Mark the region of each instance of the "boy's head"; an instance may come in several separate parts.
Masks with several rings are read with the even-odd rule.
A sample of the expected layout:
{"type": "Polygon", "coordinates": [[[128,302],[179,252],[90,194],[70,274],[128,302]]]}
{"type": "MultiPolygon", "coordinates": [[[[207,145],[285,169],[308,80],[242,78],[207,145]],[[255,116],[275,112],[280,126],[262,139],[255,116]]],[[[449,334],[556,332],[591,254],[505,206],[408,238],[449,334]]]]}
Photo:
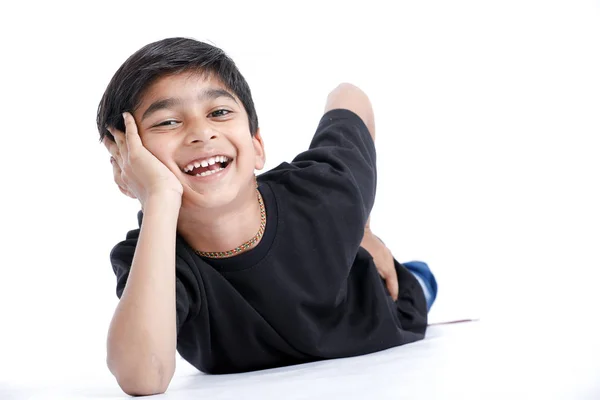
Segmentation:
{"type": "Polygon", "coordinates": [[[114,139],[105,127],[113,127],[125,132],[122,113],[129,112],[133,115],[140,136],[145,147],[174,173],[184,186],[184,202],[194,193],[202,194],[201,203],[208,207],[231,203],[241,192],[252,188],[255,169],[262,169],[264,165],[264,148],[258,126],[257,118],[249,86],[233,62],[222,50],[208,44],[185,38],[173,38],[155,42],[143,47],[126,60],[114,75],[103,96],[98,110],[97,123],[101,138],[114,139]],[[208,166],[201,165],[201,159],[216,164],[208,166]],[[213,173],[221,168],[225,169],[220,173],[213,173]],[[189,166],[197,167],[190,172],[189,166]]]}
{"type": "Polygon", "coordinates": [[[144,46],[128,58],[117,71],[111,80],[101,100],[97,115],[97,124],[100,135],[100,142],[106,136],[113,139],[106,127],[111,126],[123,131],[125,129],[122,117],[123,112],[132,112],[139,107],[141,99],[146,89],[159,78],[184,72],[197,72],[212,76],[218,80],[239,99],[247,113],[250,133],[254,135],[258,128],[258,120],[250,89],[245,79],[239,71],[232,59],[227,56],[224,51],[209,44],[186,38],[168,38],[144,46]]]}

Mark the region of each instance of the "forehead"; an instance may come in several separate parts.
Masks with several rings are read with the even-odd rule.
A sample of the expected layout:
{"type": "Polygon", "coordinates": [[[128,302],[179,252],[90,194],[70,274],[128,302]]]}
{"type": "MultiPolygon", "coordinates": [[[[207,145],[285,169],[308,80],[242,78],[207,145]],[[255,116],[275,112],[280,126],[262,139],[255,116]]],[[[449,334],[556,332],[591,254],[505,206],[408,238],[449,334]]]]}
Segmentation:
{"type": "Polygon", "coordinates": [[[220,79],[212,74],[193,71],[195,72],[185,72],[163,76],[158,78],[143,91],[139,100],[139,105],[142,107],[159,99],[170,98],[193,99],[200,93],[208,89],[221,89],[228,92],[237,99],[236,95],[224,85],[220,79]]]}

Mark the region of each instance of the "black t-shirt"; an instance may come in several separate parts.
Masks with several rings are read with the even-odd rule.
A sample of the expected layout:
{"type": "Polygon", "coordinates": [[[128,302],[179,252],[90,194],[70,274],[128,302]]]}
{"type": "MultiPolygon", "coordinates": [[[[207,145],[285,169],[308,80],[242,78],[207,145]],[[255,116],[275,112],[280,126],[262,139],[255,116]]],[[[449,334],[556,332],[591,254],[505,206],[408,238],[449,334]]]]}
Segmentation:
{"type": "MultiPolygon", "coordinates": [[[[208,373],[233,373],[369,353],[423,339],[427,324],[426,302],[420,285],[411,273],[395,260],[399,281],[399,297],[395,303],[390,297],[369,253],[360,246],[365,224],[374,202],[376,187],[376,155],[373,141],[364,122],[350,110],[331,110],[323,116],[308,150],[300,154],[290,163],[284,163],[258,177],[259,189],[264,199],[267,216],[266,231],[260,243],[248,252],[226,259],[200,258],[179,234],[176,241],[177,349],[181,356],[201,371],[208,373]]],[[[139,229],[128,232],[126,240],[116,245],[111,254],[111,260],[117,279],[117,294],[120,298],[125,286],[139,234],[139,229]]],[[[142,214],[140,210],[138,218],[141,227],[142,214]]]]}

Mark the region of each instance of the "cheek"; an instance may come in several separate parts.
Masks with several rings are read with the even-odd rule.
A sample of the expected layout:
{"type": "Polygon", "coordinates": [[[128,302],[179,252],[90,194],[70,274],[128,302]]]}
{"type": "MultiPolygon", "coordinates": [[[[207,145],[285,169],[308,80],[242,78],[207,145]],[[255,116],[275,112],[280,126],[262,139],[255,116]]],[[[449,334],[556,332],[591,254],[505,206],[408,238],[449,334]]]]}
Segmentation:
{"type": "Polygon", "coordinates": [[[144,147],[160,161],[164,164],[168,165],[172,158],[171,156],[173,153],[172,144],[164,140],[160,140],[155,139],[151,140],[142,140],[144,147]]]}
{"type": "Polygon", "coordinates": [[[243,143],[243,149],[238,154],[238,161],[240,168],[250,171],[254,171],[256,162],[256,157],[254,148],[251,142],[248,141],[243,143]]]}

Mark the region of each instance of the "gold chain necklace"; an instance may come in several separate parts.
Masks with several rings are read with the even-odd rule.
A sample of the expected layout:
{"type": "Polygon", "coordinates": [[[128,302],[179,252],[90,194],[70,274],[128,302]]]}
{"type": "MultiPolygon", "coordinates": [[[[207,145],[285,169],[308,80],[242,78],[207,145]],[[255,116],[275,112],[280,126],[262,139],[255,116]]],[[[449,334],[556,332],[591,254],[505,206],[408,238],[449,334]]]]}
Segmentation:
{"type": "Polygon", "coordinates": [[[266,224],[266,213],[264,205],[263,199],[257,187],[256,189],[260,211],[261,216],[261,220],[259,230],[256,235],[246,242],[239,246],[234,249],[228,251],[222,252],[203,252],[195,249],[195,253],[201,256],[211,258],[223,258],[230,257],[244,251],[248,249],[256,243],[261,239],[264,233],[266,224]]]}

